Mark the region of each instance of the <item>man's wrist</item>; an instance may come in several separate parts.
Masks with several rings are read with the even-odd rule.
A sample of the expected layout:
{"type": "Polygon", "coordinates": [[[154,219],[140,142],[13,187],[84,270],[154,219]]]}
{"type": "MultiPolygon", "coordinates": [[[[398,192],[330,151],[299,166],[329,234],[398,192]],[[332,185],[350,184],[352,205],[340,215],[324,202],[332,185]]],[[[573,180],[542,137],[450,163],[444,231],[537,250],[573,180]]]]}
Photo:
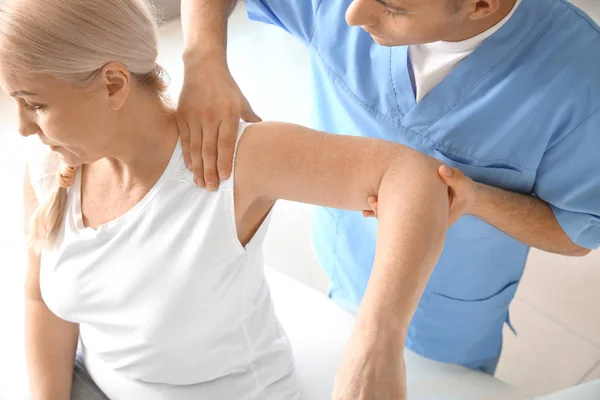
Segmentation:
{"type": "Polygon", "coordinates": [[[472,209],[469,213],[474,216],[481,219],[485,216],[486,211],[486,207],[489,202],[490,191],[491,187],[485,184],[474,182],[475,187],[476,197],[475,203],[472,209]]]}
{"type": "Polygon", "coordinates": [[[190,70],[197,69],[200,67],[205,67],[211,65],[221,68],[227,68],[227,60],[226,49],[222,46],[214,45],[216,46],[204,47],[196,47],[184,50],[182,57],[185,71],[190,70]]]}

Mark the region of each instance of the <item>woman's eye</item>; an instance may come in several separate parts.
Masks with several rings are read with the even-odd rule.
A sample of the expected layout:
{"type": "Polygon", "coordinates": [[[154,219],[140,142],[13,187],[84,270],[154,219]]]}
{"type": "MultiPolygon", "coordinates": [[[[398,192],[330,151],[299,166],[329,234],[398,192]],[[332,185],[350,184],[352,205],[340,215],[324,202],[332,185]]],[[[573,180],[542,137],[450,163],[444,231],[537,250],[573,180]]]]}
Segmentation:
{"type": "Polygon", "coordinates": [[[41,105],[26,103],[25,102],[25,107],[28,111],[33,112],[37,112],[43,110],[45,107],[41,105]]]}

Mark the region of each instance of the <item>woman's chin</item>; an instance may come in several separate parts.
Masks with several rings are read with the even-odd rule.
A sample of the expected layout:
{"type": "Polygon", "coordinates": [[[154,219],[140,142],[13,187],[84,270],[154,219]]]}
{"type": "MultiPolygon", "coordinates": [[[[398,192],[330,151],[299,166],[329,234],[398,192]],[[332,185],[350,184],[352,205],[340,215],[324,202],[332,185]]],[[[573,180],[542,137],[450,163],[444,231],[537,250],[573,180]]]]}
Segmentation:
{"type": "Polygon", "coordinates": [[[58,147],[52,146],[52,151],[58,153],[63,162],[68,165],[76,168],[82,165],[82,161],[77,157],[63,148],[64,147],[58,147]]]}

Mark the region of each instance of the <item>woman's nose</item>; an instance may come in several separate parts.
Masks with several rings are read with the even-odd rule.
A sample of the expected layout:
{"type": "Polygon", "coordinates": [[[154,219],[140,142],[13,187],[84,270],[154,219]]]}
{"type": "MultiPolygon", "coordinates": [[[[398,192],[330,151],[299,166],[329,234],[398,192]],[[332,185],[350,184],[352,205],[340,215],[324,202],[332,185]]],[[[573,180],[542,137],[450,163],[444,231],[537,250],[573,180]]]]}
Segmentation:
{"type": "Polygon", "coordinates": [[[37,134],[41,131],[38,125],[36,124],[20,112],[19,119],[18,131],[21,136],[26,137],[37,134]]]}
{"type": "Polygon", "coordinates": [[[353,26],[372,26],[376,24],[378,19],[375,9],[376,5],[374,0],[354,0],[348,8],[346,12],[346,21],[348,25],[353,26]]]}

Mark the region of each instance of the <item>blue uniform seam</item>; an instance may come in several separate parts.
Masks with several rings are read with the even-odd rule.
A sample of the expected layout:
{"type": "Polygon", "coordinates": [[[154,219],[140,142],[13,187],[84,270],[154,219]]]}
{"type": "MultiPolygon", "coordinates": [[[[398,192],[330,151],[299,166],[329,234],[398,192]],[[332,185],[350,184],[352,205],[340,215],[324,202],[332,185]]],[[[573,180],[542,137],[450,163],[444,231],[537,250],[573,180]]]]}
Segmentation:
{"type": "Polygon", "coordinates": [[[528,167],[521,164],[512,160],[508,159],[499,158],[495,159],[482,158],[475,155],[469,152],[463,151],[458,149],[454,146],[450,144],[440,144],[440,145],[436,147],[436,150],[446,150],[453,155],[466,156],[478,162],[485,162],[492,163],[503,162],[515,167],[521,170],[521,172],[526,170],[530,171],[534,171],[538,168],[528,167]]]}
{"type": "Polygon", "coordinates": [[[419,136],[435,145],[438,143],[428,137],[417,132],[403,125],[396,119],[392,118],[381,112],[381,111],[365,102],[359,97],[349,88],[344,80],[325,60],[315,45],[311,44],[312,48],[323,64],[338,82],[341,88],[361,104],[376,117],[391,122],[394,126],[399,126],[413,134],[419,136]]]}
{"type": "Polygon", "coordinates": [[[582,15],[583,10],[581,10],[572,4],[564,0],[558,0],[564,5],[571,11],[577,15],[578,17],[582,19],[600,36],[600,31],[596,25],[591,21],[590,22],[590,17],[586,15],[582,15]]]}
{"type": "MultiPolygon", "coordinates": [[[[312,41],[312,35],[310,44],[316,54],[329,71],[335,78],[342,89],[352,96],[356,100],[360,103],[375,116],[385,120],[397,126],[400,126],[409,132],[429,142],[437,148],[449,150],[458,155],[461,154],[473,158],[478,161],[503,161],[514,165],[522,169],[534,171],[537,168],[528,167],[507,159],[487,160],[482,159],[474,154],[467,152],[458,150],[452,145],[436,141],[432,139],[424,133],[450,111],[466,96],[473,90],[513,53],[526,39],[530,34],[548,14],[557,3],[553,3],[532,27],[528,33],[493,67],[478,81],[446,110],[426,127],[419,132],[403,125],[400,120],[389,117],[378,109],[365,102],[350,89],[340,74],[327,63],[317,47],[312,41]]],[[[313,37],[315,33],[316,23],[313,29],[313,37]]],[[[392,87],[396,97],[396,92],[392,82],[392,87]]],[[[396,98],[396,104],[399,110],[399,105],[396,98]]],[[[323,1],[321,0],[319,7],[323,1]]]]}
{"type": "Polygon", "coordinates": [[[552,4],[546,11],[538,20],[521,40],[493,67],[479,80],[469,89],[461,96],[445,111],[440,115],[419,133],[422,134],[426,131],[443,117],[451,110],[465,97],[472,91],[496,69],[500,65],[518,48],[522,45],[522,44],[537,27],[540,23],[548,14],[551,11],[555,4],[552,4]]]}
{"type": "MultiPolygon", "coordinates": [[[[316,46],[312,45],[315,52],[319,58],[329,71],[339,82],[343,87],[344,91],[348,92],[351,95],[366,108],[376,114],[377,116],[395,124],[395,125],[399,125],[396,120],[386,115],[376,108],[370,105],[357,96],[348,86],[345,81],[325,60],[321,54],[316,46]]],[[[415,134],[418,133],[409,128],[406,128],[415,134]]]]}
{"type": "Polygon", "coordinates": [[[308,39],[308,43],[312,45],[312,41],[316,30],[316,26],[317,16],[320,9],[321,3],[322,5],[322,0],[319,0],[316,6],[315,13],[314,11],[313,18],[313,23],[312,30],[308,39]]]}
{"type": "Polygon", "coordinates": [[[584,124],[597,114],[600,113],[600,106],[596,109],[589,115],[585,118],[577,125],[570,131],[563,136],[563,137],[558,140],[551,146],[547,148],[546,153],[552,150],[570,136],[584,124]]]}
{"type": "MultiPolygon", "coordinates": [[[[263,1],[260,2],[268,11],[269,16],[274,18],[276,21],[271,20],[271,22],[261,21],[262,22],[266,22],[267,24],[271,24],[280,28],[285,31],[289,34],[293,36],[293,34],[289,28],[282,22],[280,18],[273,10],[268,4],[263,1]]],[[[248,15],[250,20],[252,20],[252,18],[248,15]]],[[[245,0],[244,0],[244,6],[245,4],[245,0]]],[[[265,16],[265,14],[262,15],[265,16]]]]}
{"type": "MultiPolygon", "coordinates": [[[[400,106],[398,100],[397,92],[394,83],[392,69],[392,48],[390,48],[389,55],[389,63],[390,81],[393,91],[395,99],[398,112],[398,116],[402,115],[401,114],[400,106]]],[[[404,117],[400,118],[401,119],[404,117]]]]}
{"type": "MultiPolygon", "coordinates": [[[[378,118],[383,119],[397,126],[399,126],[416,136],[420,137],[429,142],[437,149],[442,149],[447,150],[456,155],[462,155],[470,157],[477,161],[496,162],[505,162],[524,170],[536,171],[536,168],[528,167],[509,159],[483,159],[471,153],[459,150],[454,146],[445,142],[439,142],[432,139],[428,136],[423,134],[424,129],[421,133],[403,125],[399,121],[388,116],[370,105],[357,96],[347,85],[343,78],[326,62],[315,45],[311,44],[312,48],[323,64],[338,83],[341,89],[348,93],[357,101],[361,104],[373,115],[378,118]]],[[[449,108],[444,114],[448,112],[449,108]]]]}

